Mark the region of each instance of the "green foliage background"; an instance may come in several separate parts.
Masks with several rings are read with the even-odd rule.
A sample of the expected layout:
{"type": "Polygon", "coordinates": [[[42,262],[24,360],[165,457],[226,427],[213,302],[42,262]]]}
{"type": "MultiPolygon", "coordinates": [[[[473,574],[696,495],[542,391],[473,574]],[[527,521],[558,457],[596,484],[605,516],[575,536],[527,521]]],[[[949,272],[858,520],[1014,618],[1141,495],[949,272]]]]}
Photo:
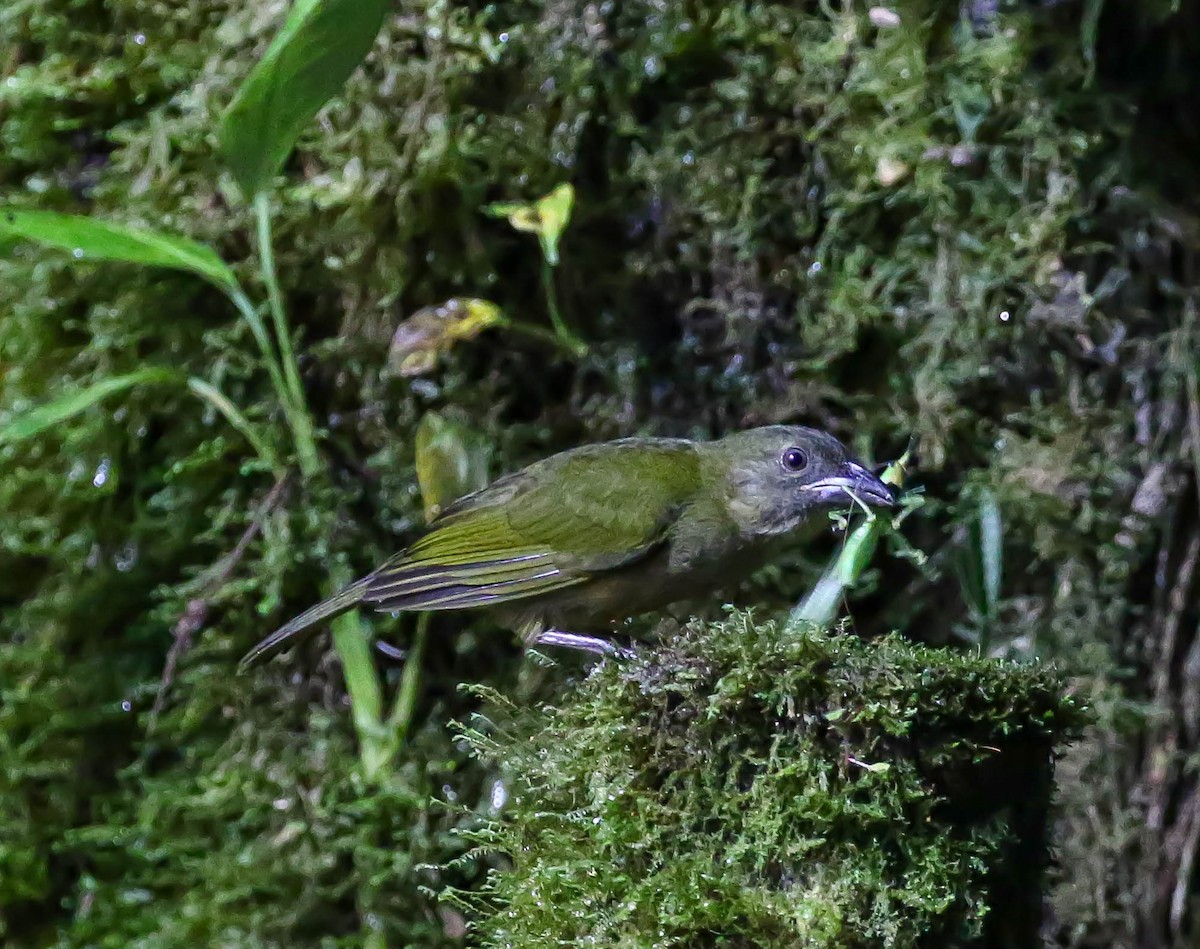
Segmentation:
{"type": "MultiPolygon", "coordinates": [[[[438,945],[459,927],[420,887],[471,883],[477,868],[432,872],[466,845],[450,832],[490,808],[495,775],[473,762],[446,723],[476,707],[458,682],[516,687],[517,648],[485,625],[434,624],[417,727],[385,787],[364,784],[339,674],[319,645],[248,678],[230,674],[237,656],[278,619],[310,603],[334,561],[364,571],[422,523],[412,463],[413,428],[425,409],[452,407],[489,435],[501,471],[571,444],[637,432],[704,434],[782,419],[826,425],[876,459],[898,452],[916,431],[928,503],[907,533],[931,558],[925,570],[891,559],[854,604],[858,628],[943,641],[972,634],[953,571],[980,488],[994,491],[1005,523],[1005,597],[992,638],[1014,654],[1064,658],[1101,709],[1102,722],[1065,764],[1061,875],[1049,934],[1064,944],[1127,944],[1136,929],[1165,944],[1194,935],[1195,719],[1197,419],[1193,100],[1197,14],[1193,3],[895,3],[899,27],[875,27],[865,5],[551,2],[398,3],[365,66],[302,139],[276,195],[278,266],[298,333],[306,393],[322,430],[327,478],[291,487],[229,579],[215,589],[206,573],[234,547],[272,484],[235,433],[186,394],[146,387],[35,440],[0,447],[0,930],[5,945],[438,945]],[[576,213],[564,239],[557,288],[568,321],[593,347],[576,363],[523,338],[494,333],[456,349],[435,374],[412,382],[386,373],[387,341],[402,316],[455,295],[487,296],[521,319],[545,321],[537,244],[479,211],[487,201],[535,198],[565,180],[576,186],[576,213]],[[148,732],[172,631],[196,600],[208,613],[148,732]]],[[[281,1],[9,0],[0,11],[0,184],[6,201],[171,228],[216,245],[254,287],[250,219],[233,202],[214,150],[215,120],[282,21],[281,1]]],[[[0,421],[73,387],[154,364],[201,371],[259,420],[275,406],[245,330],[221,296],[190,276],[74,262],[21,244],[0,253],[0,421]]],[[[781,604],[805,588],[804,572],[783,568],[762,578],[751,598],[781,604]]]]}

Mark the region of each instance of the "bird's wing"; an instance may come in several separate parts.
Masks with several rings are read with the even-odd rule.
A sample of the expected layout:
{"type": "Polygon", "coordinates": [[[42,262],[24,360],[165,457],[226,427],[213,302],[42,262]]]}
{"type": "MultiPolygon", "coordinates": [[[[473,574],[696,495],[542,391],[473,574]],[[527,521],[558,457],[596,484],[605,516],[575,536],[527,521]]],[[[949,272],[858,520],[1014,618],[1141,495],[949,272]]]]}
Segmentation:
{"type": "Polygon", "coordinates": [[[494,508],[465,512],[453,518],[440,520],[435,528],[405,552],[386,563],[367,578],[364,600],[380,610],[444,610],[477,607],[553,591],[583,581],[586,576],[563,568],[552,548],[526,542],[512,531],[502,510],[494,508]]]}
{"type": "Polygon", "coordinates": [[[565,453],[501,480],[448,508],[427,535],[364,579],[364,601],[381,610],[449,610],[486,606],[548,593],[585,582],[591,575],[634,563],[664,542],[679,507],[694,490],[692,453],[688,443],[662,442],[649,456],[644,441],[633,451],[618,442],[565,453]],[[663,478],[663,461],[671,466],[663,478]]]}

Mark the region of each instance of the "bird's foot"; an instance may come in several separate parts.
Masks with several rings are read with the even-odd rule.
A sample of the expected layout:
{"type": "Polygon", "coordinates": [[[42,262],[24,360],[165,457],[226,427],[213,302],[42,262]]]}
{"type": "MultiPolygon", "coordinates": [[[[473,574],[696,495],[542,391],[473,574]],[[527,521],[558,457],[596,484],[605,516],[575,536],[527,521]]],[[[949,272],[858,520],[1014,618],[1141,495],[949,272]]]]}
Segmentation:
{"type": "Polygon", "coordinates": [[[555,629],[547,629],[538,634],[532,644],[554,646],[582,651],[610,658],[627,660],[635,657],[637,652],[631,647],[622,647],[602,638],[581,634],[571,633],[555,629]]]}

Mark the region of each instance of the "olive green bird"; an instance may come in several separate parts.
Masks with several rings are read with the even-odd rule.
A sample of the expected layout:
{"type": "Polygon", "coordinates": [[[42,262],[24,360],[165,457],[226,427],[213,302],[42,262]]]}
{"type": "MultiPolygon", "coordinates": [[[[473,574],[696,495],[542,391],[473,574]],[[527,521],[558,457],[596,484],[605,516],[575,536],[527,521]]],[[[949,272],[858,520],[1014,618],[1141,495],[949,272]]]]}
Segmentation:
{"type": "Polygon", "coordinates": [[[630,438],[566,450],[504,477],[450,505],[414,544],[350,586],[287,623],[258,644],[242,661],[243,667],[276,652],[321,622],[362,604],[380,611],[443,611],[485,608],[528,641],[603,653],[617,652],[607,641],[583,634],[610,631],[616,622],[682,601],[709,598],[764,564],[781,543],[806,524],[819,525],[821,513],[851,502],[851,493],[867,505],[888,506],[894,502],[889,488],[849,455],[845,447],[831,435],[805,427],[771,426],[735,433],[711,442],[660,438],[630,438]]]}

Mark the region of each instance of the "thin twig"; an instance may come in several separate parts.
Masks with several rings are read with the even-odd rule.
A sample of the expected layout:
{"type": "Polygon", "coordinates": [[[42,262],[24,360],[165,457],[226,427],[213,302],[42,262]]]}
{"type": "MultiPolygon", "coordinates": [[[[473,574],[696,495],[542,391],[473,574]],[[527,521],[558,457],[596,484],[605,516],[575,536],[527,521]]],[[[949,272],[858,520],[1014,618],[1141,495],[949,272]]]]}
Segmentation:
{"type": "Polygon", "coordinates": [[[173,629],[173,642],[167,654],[159,686],[147,725],[147,735],[153,734],[180,660],[190,647],[193,637],[204,626],[211,606],[211,599],[228,580],[250,545],[260,532],[265,519],[283,498],[289,478],[285,475],[276,481],[259,506],[234,548],[207,571],[202,593],[190,599],[173,629]]]}

